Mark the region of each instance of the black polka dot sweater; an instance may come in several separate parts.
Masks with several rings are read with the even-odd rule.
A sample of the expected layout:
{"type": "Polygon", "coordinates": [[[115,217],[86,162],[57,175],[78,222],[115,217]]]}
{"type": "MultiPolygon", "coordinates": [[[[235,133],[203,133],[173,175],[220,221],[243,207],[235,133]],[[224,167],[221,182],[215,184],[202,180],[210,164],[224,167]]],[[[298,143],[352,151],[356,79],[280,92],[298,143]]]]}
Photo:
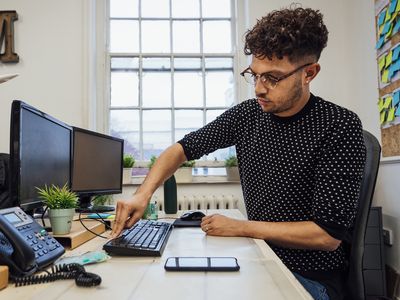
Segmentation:
{"type": "MultiPolygon", "coordinates": [[[[304,108],[294,116],[282,118],[263,111],[255,99],[245,101],[228,110],[212,122],[200,129],[187,135],[179,142],[183,147],[188,160],[197,159],[218,149],[234,145],[236,149],[243,192],[246,209],[250,220],[278,222],[313,221],[334,237],[341,240],[353,222],[355,216],[361,179],[365,161],[365,149],[362,132],[362,125],[357,115],[346,109],[312,95],[304,108]]],[[[270,246],[290,270],[304,274],[311,272],[315,274],[344,269],[346,262],[345,252],[342,246],[334,251],[307,250],[283,248],[271,244],[270,246]]]]}

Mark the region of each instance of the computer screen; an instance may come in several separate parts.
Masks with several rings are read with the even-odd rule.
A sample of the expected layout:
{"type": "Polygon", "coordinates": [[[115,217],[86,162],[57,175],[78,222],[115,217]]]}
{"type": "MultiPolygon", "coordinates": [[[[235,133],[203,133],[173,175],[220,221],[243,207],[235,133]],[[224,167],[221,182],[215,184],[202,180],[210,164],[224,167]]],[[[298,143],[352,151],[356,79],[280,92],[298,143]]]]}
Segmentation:
{"type": "Polygon", "coordinates": [[[124,149],[124,140],[114,137],[76,127],[73,127],[73,145],[71,190],[77,193],[80,199],[80,208],[89,208],[92,196],[100,195],[122,193],[123,147],[124,149]]]}
{"type": "Polygon", "coordinates": [[[19,206],[25,211],[32,214],[35,208],[42,207],[42,202],[38,197],[36,187],[43,188],[45,185],[50,186],[53,184],[61,187],[66,184],[70,185],[70,172],[71,148],[72,128],[49,115],[21,101],[16,100],[12,102],[11,113],[10,136],[10,161],[11,195],[14,205],[19,206]]]}

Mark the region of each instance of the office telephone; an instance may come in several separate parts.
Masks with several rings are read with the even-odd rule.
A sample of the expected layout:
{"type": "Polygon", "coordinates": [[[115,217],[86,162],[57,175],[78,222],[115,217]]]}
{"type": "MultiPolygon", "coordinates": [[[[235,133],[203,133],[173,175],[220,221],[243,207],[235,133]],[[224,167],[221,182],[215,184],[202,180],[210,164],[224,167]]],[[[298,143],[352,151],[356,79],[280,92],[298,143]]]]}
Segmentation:
{"type": "Polygon", "coordinates": [[[0,265],[8,265],[11,274],[18,277],[30,275],[39,270],[49,265],[62,255],[65,251],[62,245],[46,232],[46,230],[42,227],[33,219],[18,207],[13,207],[0,210],[0,265]]]}

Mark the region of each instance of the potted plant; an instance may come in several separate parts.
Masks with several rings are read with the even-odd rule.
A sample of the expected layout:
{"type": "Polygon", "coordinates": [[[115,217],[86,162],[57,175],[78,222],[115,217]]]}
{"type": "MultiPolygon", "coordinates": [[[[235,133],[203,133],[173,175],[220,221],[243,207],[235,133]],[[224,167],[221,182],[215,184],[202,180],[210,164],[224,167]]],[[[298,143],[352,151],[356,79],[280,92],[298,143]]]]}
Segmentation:
{"type": "Polygon", "coordinates": [[[187,161],[180,165],[180,166],[176,171],[174,175],[177,183],[181,183],[192,182],[192,169],[195,165],[195,161],[193,160],[189,161],[187,161]]]}
{"type": "Polygon", "coordinates": [[[158,158],[154,155],[152,155],[150,159],[150,161],[147,166],[150,170],[151,169],[157,159],[158,158]]]}
{"type": "Polygon", "coordinates": [[[133,155],[129,154],[124,154],[123,157],[123,184],[127,184],[131,182],[132,170],[135,163],[135,159],[134,159],[133,155]]]}
{"type": "Polygon", "coordinates": [[[237,157],[234,155],[232,155],[225,159],[225,165],[227,176],[227,181],[238,181],[240,180],[238,168],[238,164],[237,157]]]}
{"type": "Polygon", "coordinates": [[[46,184],[44,188],[35,187],[38,191],[39,198],[43,200],[44,204],[48,207],[49,211],[49,217],[52,229],[53,234],[68,234],[71,229],[72,221],[78,201],[78,197],[75,193],[70,191],[66,184],[61,188],[55,185],[47,186],[46,184]]]}

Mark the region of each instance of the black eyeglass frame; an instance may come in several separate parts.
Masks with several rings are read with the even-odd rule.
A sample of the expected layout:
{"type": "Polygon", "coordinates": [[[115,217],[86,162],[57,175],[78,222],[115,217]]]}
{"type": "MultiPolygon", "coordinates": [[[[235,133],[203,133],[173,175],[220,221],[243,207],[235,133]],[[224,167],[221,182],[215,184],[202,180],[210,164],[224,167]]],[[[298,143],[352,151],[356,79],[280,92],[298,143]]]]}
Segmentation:
{"type": "Polygon", "coordinates": [[[256,74],[252,71],[250,67],[247,68],[239,74],[245,78],[246,82],[256,85],[258,79],[260,78],[262,84],[267,88],[268,88],[272,89],[276,87],[279,82],[289,77],[305,67],[306,67],[315,63],[314,62],[310,62],[300,66],[294,70],[282,76],[278,77],[276,77],[272,75],[267,72],[260,74],[256,74]],[[250,81],[246,80],[245,74],[250,74],[252,77],[252,81],[254,82],[249,82],[250,81]],[[266,87],[265,83],[270,81],[271,85],[270,87],[266,87]]]}

